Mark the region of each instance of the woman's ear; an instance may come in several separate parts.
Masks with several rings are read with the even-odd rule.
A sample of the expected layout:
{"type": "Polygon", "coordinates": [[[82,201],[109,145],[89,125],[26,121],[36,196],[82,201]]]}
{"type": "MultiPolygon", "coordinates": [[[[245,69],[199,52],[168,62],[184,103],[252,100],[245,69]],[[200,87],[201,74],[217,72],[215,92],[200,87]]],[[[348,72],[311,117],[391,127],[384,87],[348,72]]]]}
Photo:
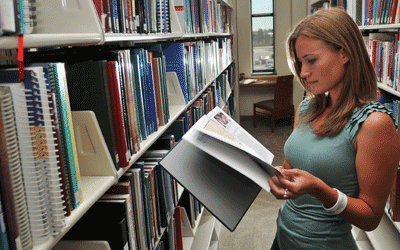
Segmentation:
{"type": "Polygon", "coordinates": [[[348,54],[346,52],[343,48],[341,48],[339,54],[343,64],[346,64],[349,60],[348,54]]]}

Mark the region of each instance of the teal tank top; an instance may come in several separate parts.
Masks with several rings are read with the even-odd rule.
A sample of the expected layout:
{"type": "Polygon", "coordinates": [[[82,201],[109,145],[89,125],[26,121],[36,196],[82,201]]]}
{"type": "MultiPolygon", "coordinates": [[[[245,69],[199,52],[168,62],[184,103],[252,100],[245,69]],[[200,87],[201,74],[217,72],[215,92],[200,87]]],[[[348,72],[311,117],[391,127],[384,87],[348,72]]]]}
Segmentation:
{"type": "MultiPolygon", "coordinates": [[[[359,197],[359,187],[355,163],[356,153],[353,147],[358,129],[370,113],[377,111],[387,113],[393,117],[392,112],[379,103],[370,101],[365,105],[356,109],[343,130],[334,137],[322,137],[312,134],[312,128],[310,123],[299,124],[285,143],[284,150],[285,156],[294,168],[307,171],[322,180],[332,188],[336,188],[350,197],[359,197]]],[[[280,209],[277,221],[277,239],[281,250],[306,249],[330,249],[334,250],[345,249],[358,249],[351,233],[352,225],[343,219],[324,210],[320,201],[309,195],[304,195],[292,200],[286,200],[280,209]]],[[[299,113],[300,117],[305,113],[311,99],[306,97],[301,104],[299,113]]]]}

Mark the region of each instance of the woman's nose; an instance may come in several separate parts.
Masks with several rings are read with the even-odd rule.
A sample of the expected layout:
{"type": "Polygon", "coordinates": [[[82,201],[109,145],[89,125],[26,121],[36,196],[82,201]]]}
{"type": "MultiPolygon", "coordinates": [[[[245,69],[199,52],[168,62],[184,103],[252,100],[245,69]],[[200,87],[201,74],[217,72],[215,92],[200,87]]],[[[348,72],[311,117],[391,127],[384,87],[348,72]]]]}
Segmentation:
{"type": "Polygon", "coordinates": [[[310,76],[310,72],[307,67],[303,66],[302,66],[301,70],[300,75],[302,78],[306,78],[310,76]]]}

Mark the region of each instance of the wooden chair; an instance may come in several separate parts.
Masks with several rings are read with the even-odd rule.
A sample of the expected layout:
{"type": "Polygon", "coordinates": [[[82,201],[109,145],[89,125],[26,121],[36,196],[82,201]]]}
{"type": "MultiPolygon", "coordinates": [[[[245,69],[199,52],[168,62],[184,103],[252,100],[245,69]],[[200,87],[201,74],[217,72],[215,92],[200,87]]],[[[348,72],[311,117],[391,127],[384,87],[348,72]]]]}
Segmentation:
{"type": "Polygon", "coordinates": [[[271,127],[272,133],[274,132],[275,120],[285,118],[291,118],[292,126],[294,119],[294,105],[292,104],[293,82],[294,75],[286,75],[277,77],[277,82],[275,87],[274,98],[258,102],[253,104],[253,126],[256,127],[256,116],[260,116],[272,119],[271,120],[271,127]]]}

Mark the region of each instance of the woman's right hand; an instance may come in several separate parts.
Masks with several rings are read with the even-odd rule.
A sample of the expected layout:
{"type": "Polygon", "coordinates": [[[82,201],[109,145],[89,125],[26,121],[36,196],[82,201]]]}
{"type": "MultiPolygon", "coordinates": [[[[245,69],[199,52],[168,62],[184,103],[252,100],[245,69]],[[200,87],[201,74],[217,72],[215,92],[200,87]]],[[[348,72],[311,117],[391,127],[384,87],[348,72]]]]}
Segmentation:
{"type": "MultiPolygon", "coordinates": [[[[270,177],[269,176],[268,181],[271,188],[271,193],[278,199],[287,199],[288,194],[288,190],[282,187],[281,183],[277,175],[281,174],[281,170],[288,169],[292,169],[292,167],[288,160],[285,158],[284,162],[282,166],[275,167],[276,170],[280,172],[275,175],[276,176],[270,177]]],[[[287,178],[285,178],[289,180],[291,179],[287,178]]]]}
{"type": "Polygon", "coordinates": [[[279,172],[284,169],[284,167],[283,166],[279,166],[274,168],[278,171],[275,172],[278,172],[275,176],[272,177],[268,177],[268,180],[271,190],[270,192],[278,199],[287,199],[287,190],[281,186],[281,184],[277,175],[282,173],[279,172]]]}

